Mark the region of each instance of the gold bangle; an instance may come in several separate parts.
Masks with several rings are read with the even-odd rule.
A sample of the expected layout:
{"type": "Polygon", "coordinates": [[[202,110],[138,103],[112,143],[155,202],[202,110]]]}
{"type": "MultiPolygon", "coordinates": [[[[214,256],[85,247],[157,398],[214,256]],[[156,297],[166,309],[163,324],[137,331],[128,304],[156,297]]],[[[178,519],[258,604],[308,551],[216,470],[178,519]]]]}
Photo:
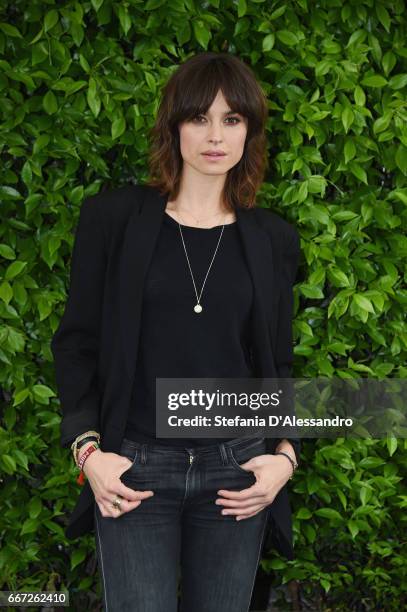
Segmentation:
{"type": "Polygon", "coordinates": [[[91,435],[95,436],[97,438],[97,442],[100,443],[100,433],[93,430],[89,430],[78,436],[75,439],[71,446],[71,449],[75,463],[77,463],[77,445],[79,441],[91,435]]]}

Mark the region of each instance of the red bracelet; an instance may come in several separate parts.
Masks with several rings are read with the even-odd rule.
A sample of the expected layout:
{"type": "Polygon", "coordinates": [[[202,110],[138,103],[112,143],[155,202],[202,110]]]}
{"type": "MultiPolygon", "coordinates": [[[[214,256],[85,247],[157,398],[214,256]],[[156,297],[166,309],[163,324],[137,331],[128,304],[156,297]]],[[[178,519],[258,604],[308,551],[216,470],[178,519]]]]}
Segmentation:
{"type": "Polygon", "coordinates": [[[86,460],[90,454],[99,448],[99,447],[96,442],[90,446],[85,450],[81,456],[77,466],[80,470],[80,473],[77,479],[77,483],[81,485],[83,485],[85,481],[85,475],[83,471],[83,466],[86,460]]]}

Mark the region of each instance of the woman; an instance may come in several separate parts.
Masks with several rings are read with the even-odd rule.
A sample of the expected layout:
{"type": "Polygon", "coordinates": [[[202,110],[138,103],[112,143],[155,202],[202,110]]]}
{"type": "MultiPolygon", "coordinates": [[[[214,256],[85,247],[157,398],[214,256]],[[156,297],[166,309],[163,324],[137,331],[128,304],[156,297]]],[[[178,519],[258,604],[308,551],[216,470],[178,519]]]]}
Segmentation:
{"type": "Polygon", "coordinates": [[[244,612],[248,611],[267,526],[272,528],[270,540],[285,556],[292,558],[290,510],[286,484],[296,469],[300,445],[297,439],[267,439],[258,435],[235,438],[158,438],[155,427],[155,380],[161,377],[289,377],[292,358],[291,322],[293,305],[292,288],[299,258],[299,238],[296,229],[271,211],[255,207],[255,196],[264,175],[266,100],[251,70],[237,58],[225,53],[201,53],[182,64],[167,82],[152,135],[150,184],[124,187],[87,198],[82,207],[72,257],[69,297],[59,327],[51,341],[63,414],[61,426],[63,447],[73,444],[74,455],[86,479],[66,533],[71,539],[94,528],[106,611],[176,612],[179,590],[182,612],[244,612]]]}

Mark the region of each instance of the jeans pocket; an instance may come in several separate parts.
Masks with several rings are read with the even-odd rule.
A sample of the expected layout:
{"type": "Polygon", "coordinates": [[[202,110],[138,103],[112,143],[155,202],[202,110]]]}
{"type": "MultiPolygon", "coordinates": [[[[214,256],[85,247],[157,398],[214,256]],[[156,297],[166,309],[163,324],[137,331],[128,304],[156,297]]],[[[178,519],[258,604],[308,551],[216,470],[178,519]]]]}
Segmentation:
{"type": "Polygon", "coordinates": [[[244,474],[249,475],[253,472],[244,469],[239,465],[246,462],[255,457],[266,453],[266,443],[264,438],[243,445],[234,447],[230,447],[230,463],[235,469],[241,473],[246,473],[244,474]]]}
{"type": "Polygon", "coordinates": [[[121,479],[125,473],[126,474],[132,470],[136,463],[139,456],[140,450],[134,446],[134,445],[131,441],[124,438],[120,450],[120,455],[125,457],[129,459],[132,463],[120,476],[121,479]]]}

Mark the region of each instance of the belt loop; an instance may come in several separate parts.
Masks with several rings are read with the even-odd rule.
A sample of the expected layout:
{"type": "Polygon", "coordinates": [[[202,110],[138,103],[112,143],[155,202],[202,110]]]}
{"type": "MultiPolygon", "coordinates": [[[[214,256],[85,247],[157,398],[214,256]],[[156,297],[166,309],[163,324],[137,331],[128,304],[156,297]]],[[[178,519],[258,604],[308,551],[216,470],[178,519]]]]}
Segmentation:
{"type": "Polygon", "coordinates": [[[142,465],[146,464],[147,460],[147,445],[146,443],[142,443],[141,446],[141,457],[140,461],[142,465]]]}
{"type": "Polygon", "coordinates": [[[229,460],[227,451],[223,442],[222,441],[219,445],[219,449],[221,457],[222,463],[224,466],[228,465],[229,460]]]}

